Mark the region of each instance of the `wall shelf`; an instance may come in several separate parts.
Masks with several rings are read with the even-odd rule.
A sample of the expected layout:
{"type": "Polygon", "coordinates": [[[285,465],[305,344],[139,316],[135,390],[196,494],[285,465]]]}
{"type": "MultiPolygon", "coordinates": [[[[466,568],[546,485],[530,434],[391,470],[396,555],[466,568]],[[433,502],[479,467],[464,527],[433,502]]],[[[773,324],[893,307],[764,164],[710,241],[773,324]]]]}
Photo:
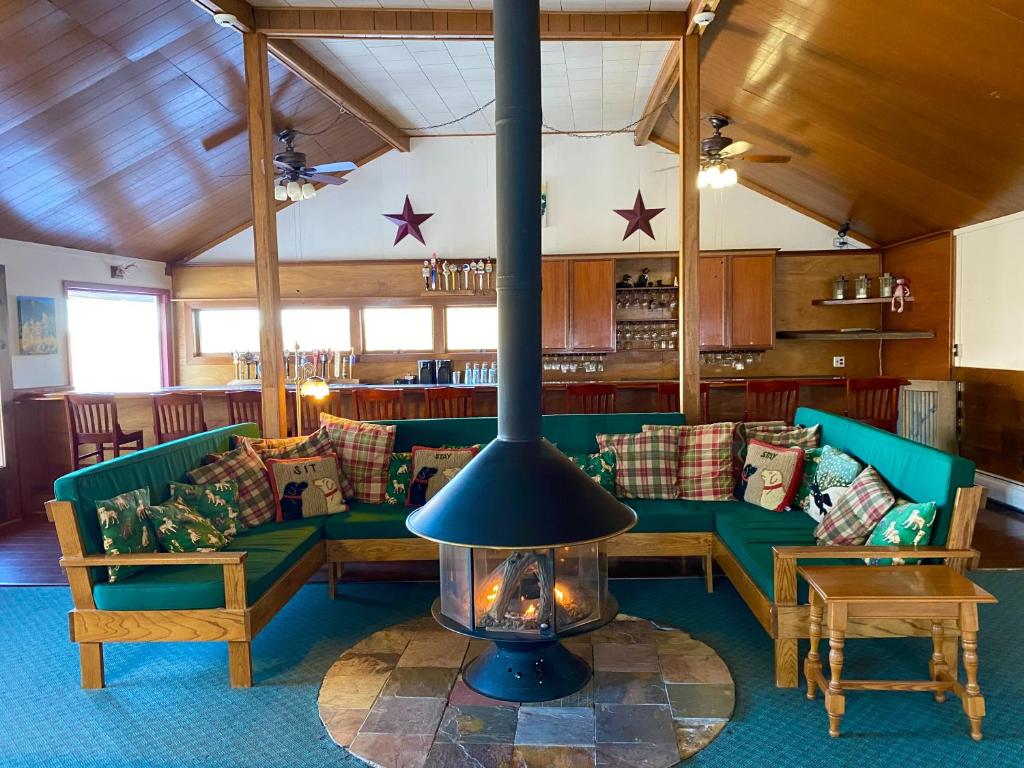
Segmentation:
{"type": "Polygon", "coordinates": [[[930,330],[912,331],[856,330],[847,331],[837,330],[822,330],[818,331],[778,331],[775,337],[779,339],[793,339],[823,341],[867,340],[896,340],[929,339],[935,338],[935,332],[930,330]]]}
{"type": "MultiPolygon", "coordinates": [[[[875,297],[873,298],[830,299],[816,299],[811,301],[812,305],[821,306],[848,305],[885,304],[890,304],[893,297],[875,297]]],[[[914,301],[914,296],[905,297],[904,301],[910,302],[914,301]]]]}

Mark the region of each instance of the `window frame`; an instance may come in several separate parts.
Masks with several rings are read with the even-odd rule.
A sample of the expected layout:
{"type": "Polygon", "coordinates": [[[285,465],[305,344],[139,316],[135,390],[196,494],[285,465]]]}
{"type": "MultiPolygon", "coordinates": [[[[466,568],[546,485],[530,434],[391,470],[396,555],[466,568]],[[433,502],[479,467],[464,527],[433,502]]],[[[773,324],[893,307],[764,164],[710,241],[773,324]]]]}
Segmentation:
{"type": "Polygon", "coordinates": [[[172,332],[173,326],[170,313],[171,289],[72,281],[62,281],[64,304],[64,328],[67,338],[66,375],[70,386],[74,388],[71,346],[72,330],[68,321],[68,299],[70,294],[76,291],[96,293],[125,294],[152,296],[156,298],[158,309],[160,341],[161,387],[172,386],[174,381],[173,346],[172,332]]]}
{"type": "Polygon", "coordinates": [[[472,355],[477,356],[481,354],[496,354],[497,347],[481,349],[466,349],[454,350],[450,348],[448,318],[448,309],[488,309],[494,307],[496,312],[496,304],[466,303],[446,303],[441,308],[442,321],[444,326],[443,343],[443,354],[472,355]]]}

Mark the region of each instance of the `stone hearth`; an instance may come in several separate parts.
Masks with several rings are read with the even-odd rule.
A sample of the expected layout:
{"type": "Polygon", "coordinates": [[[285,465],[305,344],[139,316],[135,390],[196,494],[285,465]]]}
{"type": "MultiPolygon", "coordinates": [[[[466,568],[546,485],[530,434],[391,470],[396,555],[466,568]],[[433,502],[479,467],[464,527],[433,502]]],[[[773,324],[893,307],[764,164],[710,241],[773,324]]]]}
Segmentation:
{"type": "Polygon", "coordinates": [[[345,652],[326,674],[318,700],[320,716],[332,739],[370,765],[392,768],[668,768],[699,751],[720,733],[734,710],[734,686],[729,670],[713,649],[679,630],[659,629],[646,620],[623,615],[595,632],[565,641],[566,647],[593,664],[594,677],[582,690],[562,700],[522,705],[488,699],[467,688],[458,670],[488,645],[485,641],[471,640],[440,628],[429,616],[379,630],[345,652]]]}

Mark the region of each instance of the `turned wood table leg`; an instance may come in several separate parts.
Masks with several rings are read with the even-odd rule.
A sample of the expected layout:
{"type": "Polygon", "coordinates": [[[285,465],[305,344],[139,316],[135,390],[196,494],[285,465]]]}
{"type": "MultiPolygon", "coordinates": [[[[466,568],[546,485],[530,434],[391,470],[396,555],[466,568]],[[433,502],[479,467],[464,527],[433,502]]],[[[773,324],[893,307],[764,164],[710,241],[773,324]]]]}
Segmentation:
{"type": "Polygon", "coordinates": [[[960,616],[959,620],[963,653],[963,662],[966,678],[965,690],[962,703],[964,710],[970,721],[971,738],[978,742],[982,739],[981,722],[985,714],[984,698],[982,697],[977,678],[978,663],[977,646],[978,619],[977,612],[977,604],[960,604],[960,616]]]}
{"type": "MultiPolygon", "coordinates": [[[[940,620],[934,620],[931,627],[933,652],[929,664],[929,673],[931,681],[938,681],[943,677],[943,673],[948,674],[948,666],[943,652],[944,632],[944,628],[940,620]]],[[[945,701],[946,696],[944,691],[935,691],[935,700],[940,703],[945,701]]]]}
{"type": "Polygon", "coordinates": [[[817,676],[821,671],[822,667],[820,662],[819,647],[821,636],[821,626],[824,607],[819,596],[812,590],[810,594],[810,649],[805,660],[804,669],[805,678],[807,683],[807,698],[813,700],[816,695],[816,684],[817,676]]]}
{"type": "Polygon", "coordinates": [[[840,723],[845,710],[845,698],[841,684],[841,679],[844,657],[845,636],[847,625],[847,613],[845,604],[828,604],[830,678],[828,688],[825,692],[825,703],[829,721],[829,735],[834,738],[840,736],[840,723]]]}

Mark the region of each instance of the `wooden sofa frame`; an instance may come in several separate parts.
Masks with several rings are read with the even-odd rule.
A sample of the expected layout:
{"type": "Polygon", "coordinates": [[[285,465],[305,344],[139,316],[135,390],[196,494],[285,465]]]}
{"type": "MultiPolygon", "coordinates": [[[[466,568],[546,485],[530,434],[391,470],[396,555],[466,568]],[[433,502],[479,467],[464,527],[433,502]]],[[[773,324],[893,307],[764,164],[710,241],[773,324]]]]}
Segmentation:
{"type": "Polygon", "coordinates": [[[232,687],[252,687],[251,641],[287,602],[324,564],[325,548],[321,541],[289,569],[252,605],[248,605],[245,569],[246,551],[225,551],[205,553],[161,553],[110,555],[86,555],[73,502],[52,500],[46,503],[47,514],[54,523],[62,553],[61,566],[66,569],[74,606],[69,615],[70,640],[79,644],[82,688],[104,688],[103,644],[113,642],[203,642],[226,641],[228,645],[230,683],[232,687]],[[110,565],[166,566],[177,565],[220,565],[224,572],[225,607],[216,609],[111,611],[97,609],[94,601],[92,568],[110,565]]]}
{"type": "MultiPolygon", "coordinates": [[[[940,559],[960,573],[976,563],[979,553],[971,547],[978,512],[984,506],[987,493],[983,487],[958,488],[945,547],[857,546],[848,547],[786,546],[773,547],[775,600],[769,599],[752,580],[728,548],[716,535],[713,544],[714,558],[774,642],[774,662],[776,686],[782,688],[796,687],[799,683],[798,640],[809,638],[810,607],[797,602],[797,564],[799,560],[842,559],[858,560],[867,557],[889,557],[902,553],[912,556],[940,559]]],[[[890,637],[931,636],[931,621],[893,617],[884,619],[850,620],[847,637],[890,637]]],[[[959,634],[955,621],[947,621],[943,650],[954,674],[957,668],[959,634]]]]}

